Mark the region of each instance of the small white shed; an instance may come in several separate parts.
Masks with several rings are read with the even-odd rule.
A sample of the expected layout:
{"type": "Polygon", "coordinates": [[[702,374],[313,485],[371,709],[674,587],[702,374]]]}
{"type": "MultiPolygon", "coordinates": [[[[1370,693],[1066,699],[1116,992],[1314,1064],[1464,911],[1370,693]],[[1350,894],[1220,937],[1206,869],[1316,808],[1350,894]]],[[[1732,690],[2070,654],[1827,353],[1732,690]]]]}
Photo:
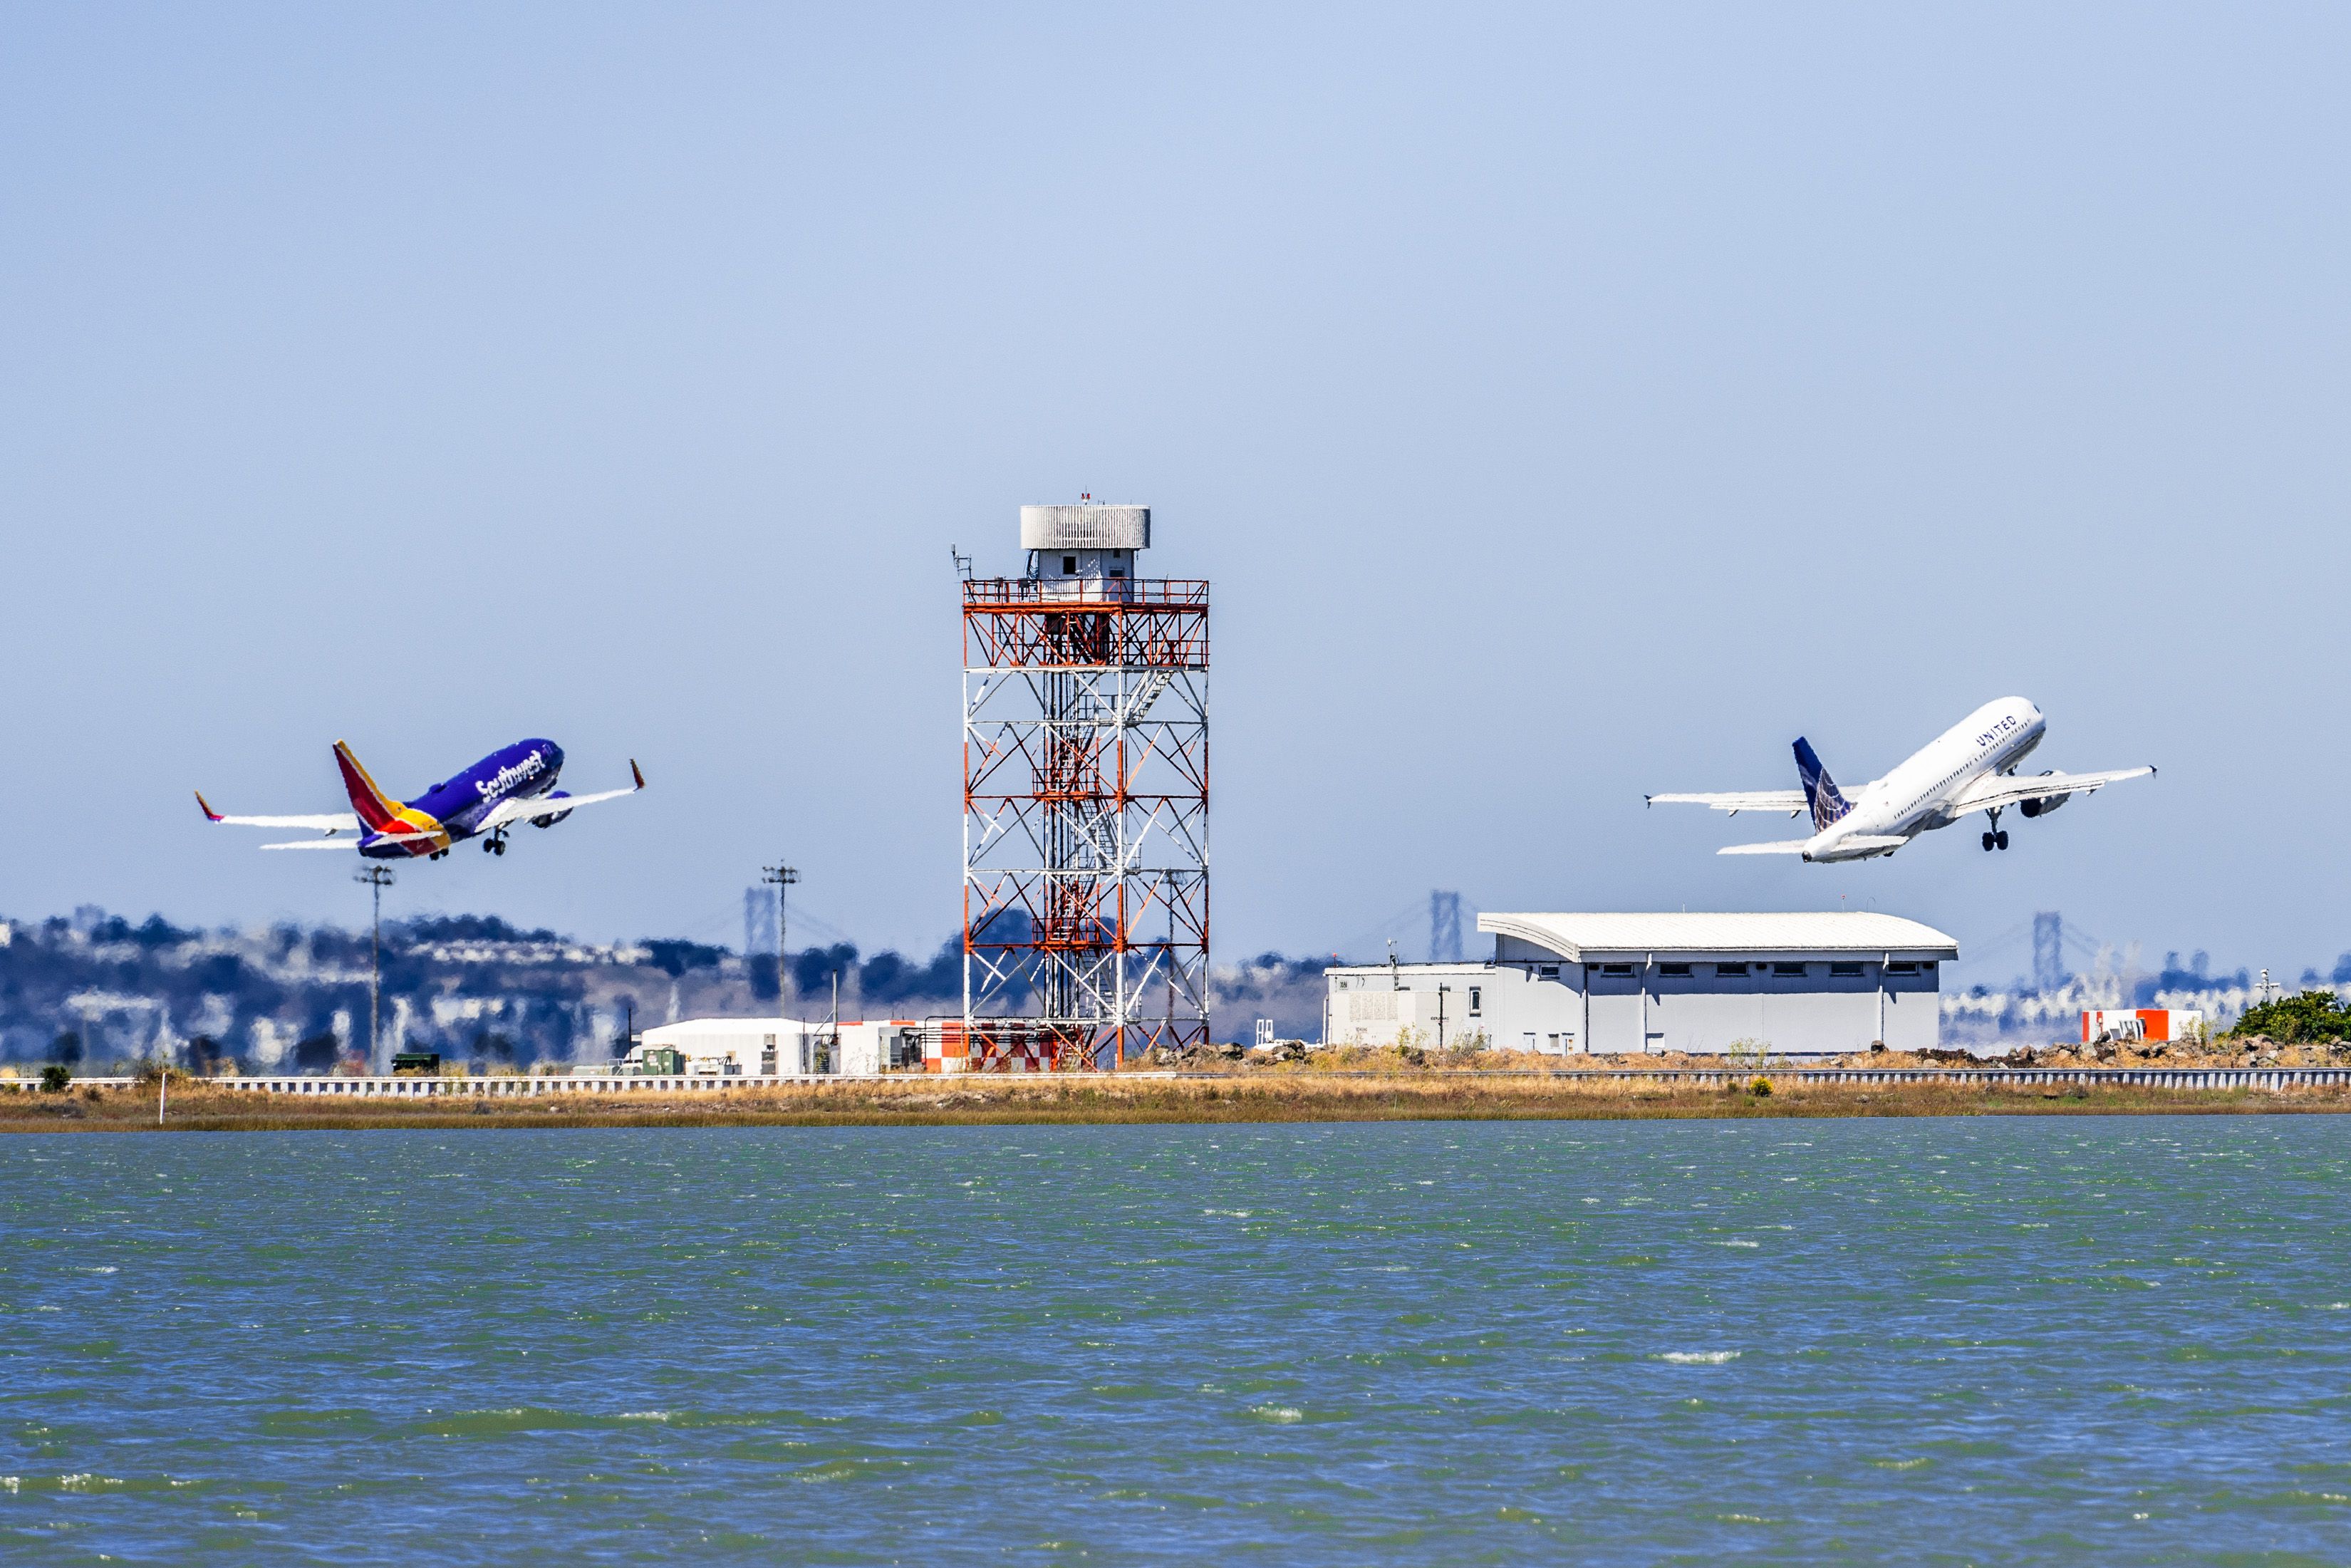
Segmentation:
{"type": "Polygon", "coordinates": [[[689,1074],[750,1077],[802,1076],[820,1071],[866,1076],[911,1063],[920,1069],[924,1025],[911,1020],[825,1022],[782,1019],[697,1019],[645,1029],[626,1059],[631,1067],[639,1063],[647,1050],[668,1048],[680,1051],[689,1074]]]}

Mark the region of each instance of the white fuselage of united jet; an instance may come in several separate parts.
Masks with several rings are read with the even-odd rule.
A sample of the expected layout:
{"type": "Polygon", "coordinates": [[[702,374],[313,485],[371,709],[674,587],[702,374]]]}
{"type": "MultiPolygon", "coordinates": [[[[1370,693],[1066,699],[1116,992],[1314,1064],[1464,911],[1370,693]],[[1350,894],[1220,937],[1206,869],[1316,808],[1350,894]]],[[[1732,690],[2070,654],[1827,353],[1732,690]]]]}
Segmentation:
{"type": "Polygon", "coordinates": [[[1801,786],[1798,790],[1655,794],[1649,803],[1699,803],[1726,812],[1782,810],[1793,815],[1810,814],[1814,831],[1806,839],[1726,846],[1723,854],[1796,854],[1810,862],[1844,862],[1890,854],[1926,831],[1945,827],[1981,810],[1991,824],[1982,838],[1984,850],[2006,849],[2009,834],[1999,827],[2000,813],[2012,806],[2028,820],[2048,814],[2075,794],[2088,794],[2108,784],[2156,772],[2151,766],[2101,773],[2017,775],[2016,768],[2042,743],[2047,719],[2036,706],[2023,697],[2005,697],[1985,705],[1878,779],[1848,792],[1838,789],[1804,738],[1793,743],[1801,786]]]}

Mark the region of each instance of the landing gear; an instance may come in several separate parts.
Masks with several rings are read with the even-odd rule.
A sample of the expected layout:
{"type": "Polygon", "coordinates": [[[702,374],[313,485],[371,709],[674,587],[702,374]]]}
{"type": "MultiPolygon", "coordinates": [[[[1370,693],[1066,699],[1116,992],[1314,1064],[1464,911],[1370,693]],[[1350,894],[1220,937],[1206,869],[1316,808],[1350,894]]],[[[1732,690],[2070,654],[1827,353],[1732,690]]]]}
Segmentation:
{"type": "Polygon", "coordinates": [[[2006,831],[2002,830],[1994,833],[1993,837],[1998,849],[2004,852],[2009,846],[2009,835],[2006,831]]]}
{"type": "Polygon", "coordinates": [[[1988,852],[1993,851],[1996,846],[1996,835],[1991,831],[1986,831],[1981,836],[1981,845],[1983,850],[1988,852]]]}
{"type": "Polygon", "coordinates": [[[506,852],[507,845],[504,830],[498,830],[484,841],[485,852],[501,856],[506,852]]]}
{"type": "Polygon", "coordinates": [[[1999,811],[1995,810],[1987,812],[1993,831],[1986,831],[1981,837],[1982,849],[1988,852],[1995,850],[2005,851],[2009,846],[2009,835],[2005,831],[1998,829],[1999,811]]]}

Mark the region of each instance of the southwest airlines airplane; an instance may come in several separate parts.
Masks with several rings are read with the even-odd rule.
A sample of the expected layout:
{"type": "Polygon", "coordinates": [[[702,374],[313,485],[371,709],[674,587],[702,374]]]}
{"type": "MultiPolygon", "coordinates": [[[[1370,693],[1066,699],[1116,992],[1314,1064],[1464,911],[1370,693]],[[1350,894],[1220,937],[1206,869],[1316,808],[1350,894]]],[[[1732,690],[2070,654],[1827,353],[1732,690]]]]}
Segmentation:
{"type": "Polygon", "coordinates": [[[333,747],[353,813],[244,816],[215,813],[199,791],[196,797],[208,821],[225,824],[319,831],[323,837],[261,845],[267,850],[338,849],[355,845],[360,854],[371,859],[442,858],[456,841],[481,836],[486,852],[505,853],[507,829],[523,819],[542,829],[552,827],[579,807],[630,795],[645,788],[642,772],[632,758],[632,787],[575,797],[553,786],[564,761],[562,749],[549,740],[529,738],[502,748],[409,802],[393,800],[381,790],[342,740],[333,747]]]}
{"type": "Polygon", "coordinates": [[[2001,812],[2012,805],[2028,820],[2053,811],[2074,794],[2089,794],[2108,784],[2157,772],[2153,766],[2096,773],[2015,776],[2016,768],[2044,737],[2045,716],[2029,699],[2009,696],[1985,705],[1885,775],[1846,795],[1832,781],[1808,741],[1799,737],[1793,746],[1802,790],[1657,794],[1646,797],[1650,803],[1696,803],[1734,814],[1742,810],[1810,812],[1815,833],[1807,839],[1731,845],[1718,851],[1722,854],[1795,854],[1814,862],[1855,861],[1894,852],[1924,831],[1948,826],[1978,810],[1986,812],[1991,825],[1980,840],[1985,852],[2008,848],[2008,833],[1998,826],[2001,812]]]}

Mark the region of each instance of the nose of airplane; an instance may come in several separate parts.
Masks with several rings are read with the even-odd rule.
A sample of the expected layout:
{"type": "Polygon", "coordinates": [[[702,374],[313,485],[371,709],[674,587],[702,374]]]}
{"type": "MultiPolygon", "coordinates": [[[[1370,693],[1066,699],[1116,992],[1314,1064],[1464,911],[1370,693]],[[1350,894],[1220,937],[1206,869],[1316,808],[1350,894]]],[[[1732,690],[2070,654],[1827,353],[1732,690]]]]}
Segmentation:
{"type": "Polygon", "coordinates": [[[561,747],[551,742],[545,743],[546,762],[550,771],[559,771],[564,763],[564,754],[561,747]]]}

